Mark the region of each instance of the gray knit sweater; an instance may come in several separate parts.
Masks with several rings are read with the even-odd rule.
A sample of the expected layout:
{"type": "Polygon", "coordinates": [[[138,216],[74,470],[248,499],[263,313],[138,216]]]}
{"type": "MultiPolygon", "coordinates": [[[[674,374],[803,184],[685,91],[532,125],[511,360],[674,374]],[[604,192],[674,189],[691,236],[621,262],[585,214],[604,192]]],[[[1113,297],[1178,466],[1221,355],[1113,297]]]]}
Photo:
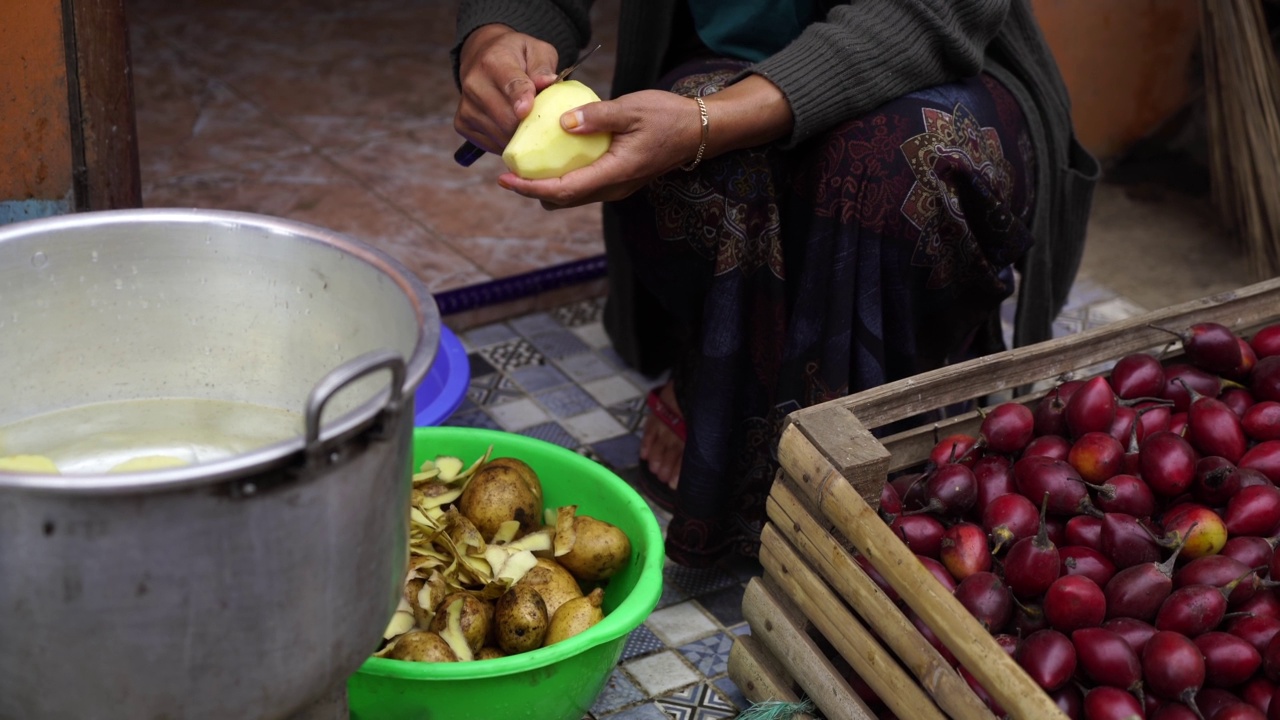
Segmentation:
{"type": "MultiPolygon", "coordinates": [[[[1010,88],[1028,119],[1039,172],[1032,232],[1037,242],[1023,262],[1015,343],[1021,345],[1051,338],[1051,322],[1064,303],[1079,265],[1098,164],[1073,138],[1067,92],[1026,0],[854,0],[834,6],[822,22],[814,23],[782,51],[753,66],[752,71],[769,79],[786,94],[795,119],[792,135],[784,142],[792,146],[842,121],[859,116],[900,95],[988,71],[1010,88]]],[[[562,66],[574,60],[590,38],[589,0],[461,0],[457,26],[459,47],[471,31],[487,23],[501,23],[555,45],[562,66]]],[[[622,0],[612,93],[614,97],[656,85],[671,36],[676,0],[622,0]]],[[[606,206],[606,245],[609,253],[611,296],[625,306],[632,288],[625,248],[611,241],[610,214],[606,206]]],[[[613,317],[610,330],[618,353],[635,362],[641,352],[625,318],[613,317]]]]}

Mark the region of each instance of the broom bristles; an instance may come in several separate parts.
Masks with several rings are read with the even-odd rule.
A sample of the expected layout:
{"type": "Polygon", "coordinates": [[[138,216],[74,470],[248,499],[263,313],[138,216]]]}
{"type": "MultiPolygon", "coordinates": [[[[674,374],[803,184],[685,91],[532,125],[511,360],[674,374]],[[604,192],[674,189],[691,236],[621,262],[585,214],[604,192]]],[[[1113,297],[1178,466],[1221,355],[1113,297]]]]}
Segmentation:
{"type": "Polygon", "coordinates": [[[1226,227],[1241,241],[1253,279],[1260,280],[1280,275],[1280,72],[1267,30],[1260,0],[1201,0],[1203,58],[1205,75],[1206,118],[1208,124],[1212,197],[1226,227]]]}

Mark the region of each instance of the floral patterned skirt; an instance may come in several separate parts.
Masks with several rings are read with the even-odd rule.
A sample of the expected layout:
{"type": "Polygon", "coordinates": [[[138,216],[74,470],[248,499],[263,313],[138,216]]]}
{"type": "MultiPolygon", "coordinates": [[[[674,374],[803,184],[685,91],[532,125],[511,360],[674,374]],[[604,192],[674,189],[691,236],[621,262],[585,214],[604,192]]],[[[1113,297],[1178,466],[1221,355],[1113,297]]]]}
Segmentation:
{"type": "MultiPolygon", "coordinates": [[[[661,327],[677,358],[672,372],[688,435],[678,491],[647,481],[646,493],[673,513],[665,541],[669,557],[685,566],[705,566],[730,553],[756,555],[766,499],[777,468],[776,445],[783,419],[789,412],[982,353],[1000,350],[999,305],[1015,291],[1012,264],[1029,248],[1035,172],[1026,122],[1012,95],[986,75],[909,94],[789,150],[776,145],[731,153],[704,162],[695,172],[673,171],[618,205],[621,234],[636,277],[653,301],[635,310],[649,327],[661,327]]],[[[684,64],[664,80],[664,86],[684,95],[715,93],[743,67],[737,61],[704,59],[684,64]]]]}

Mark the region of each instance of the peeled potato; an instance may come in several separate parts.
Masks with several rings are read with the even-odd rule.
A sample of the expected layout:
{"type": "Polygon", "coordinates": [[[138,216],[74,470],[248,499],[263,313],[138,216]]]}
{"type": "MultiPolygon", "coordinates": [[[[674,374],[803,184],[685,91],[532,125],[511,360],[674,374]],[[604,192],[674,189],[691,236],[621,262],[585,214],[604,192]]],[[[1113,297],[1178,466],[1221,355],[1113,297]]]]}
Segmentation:
{"type": "Polygon", "coordinates": [[[522,178],[535,179],[557,178],[594,162],[606,153],[610,146],[612,137],[611,133],[572,134],[564,130],[559,121],[563,113],[600,99],[592,89],[577,81],[569,80],[550,85],[535,96],[531,111],[518,126],[502,155],[504,162],[511,171],[522,178]]]}
{"type": "Polygon", "coordinates": [[[38,455],[13,455],[0,457],[0,472],[42,474],[61,474],[54,462],[47,457],[38,455]]]}
{"type": "Polygon", "coordinates": [[[188,464],[185,460],[176,457],[163,455],[149,455],[131,458],[112,467],[109,472],[116,473],[137,472],[184,466],[188,464]]]}

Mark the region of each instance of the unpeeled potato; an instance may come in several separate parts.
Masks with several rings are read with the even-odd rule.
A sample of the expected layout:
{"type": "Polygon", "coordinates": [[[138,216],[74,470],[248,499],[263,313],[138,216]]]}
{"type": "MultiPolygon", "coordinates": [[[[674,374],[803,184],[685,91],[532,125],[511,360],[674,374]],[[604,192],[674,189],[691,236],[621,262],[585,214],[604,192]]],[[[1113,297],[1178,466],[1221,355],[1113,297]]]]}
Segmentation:
{"type": "Polygon", "coordinates": [[[558,608],[566,602],[583,595],[581,588],[574,576],[555,561],[542,557],[536,559],[536,565],[527,572],[514,586],[528,586],[537,591],[545,603],[549,617],[553,617],[558,608]]]}
{"type": "Polygon", "coordinates": [[[541,647],[548,628],[549,618],[545,602],[536,590],[526,585],[516,585],[506,591],[495,603],[494,622],[495,638],[499,647],[507,653],[515,654],[541,647]]]}
{"type": "Polygon", "coordinates": [[[519,470],[503,465],[486,465],[480,469],[467,485],[458,501],[458,510],[473,523],[484,538],[492,538],[499,530],[503,522],[514,520],[520,523],[521,534],[541,529],[542,513],[542,501],[521,475],[519,470]]]}
{"type": "Polygon", "coordinates": [[[574,539],[569,551],[556,557],[556,561],[582,582],[597,582],[611,577],[628,562],[631,552],[631,545],[628,537],[622,530],[608,522],[584,515],[574,517],[574,539]]]}
{"type": "Polygon", "coordinates": [[[414,630],[399,636],[395,641],[394,645],[388,653],[387,657],[399,660],[419,662],[457,662],[457,656],[444,639],[436,632],[421,630],[414,630]]]}
{"type": "Polygon", "coordinates": [[[445,596],[437,606],[430,628],[432,632],[441,633],[448,627],[448,608],[455,600],[462,599],[463,603],[460,618],[461,630],[467,644],[473,653],[479,651],[484,645],[489,633],[493,616],[493,606],[468,592],[455,592],[445,596]]]}
{"type": "Polygon", "coordinates": [[[601,606],[603,598],[603,589],[597,587],[589,595],[569,600],[557,610],[550,623],[543,641],[544,647],[570,638],[586,630],[601,621],[604,616],[601,606]]]}
{"type": "Polygon", "coordinates": [[[516,471],[533,492],[541,503],[543,498],[543,492],[540,478],[530,465],[517,458],[504,456],[490,459],[485,465],[495,467],[506,467],[516,471]]]}

